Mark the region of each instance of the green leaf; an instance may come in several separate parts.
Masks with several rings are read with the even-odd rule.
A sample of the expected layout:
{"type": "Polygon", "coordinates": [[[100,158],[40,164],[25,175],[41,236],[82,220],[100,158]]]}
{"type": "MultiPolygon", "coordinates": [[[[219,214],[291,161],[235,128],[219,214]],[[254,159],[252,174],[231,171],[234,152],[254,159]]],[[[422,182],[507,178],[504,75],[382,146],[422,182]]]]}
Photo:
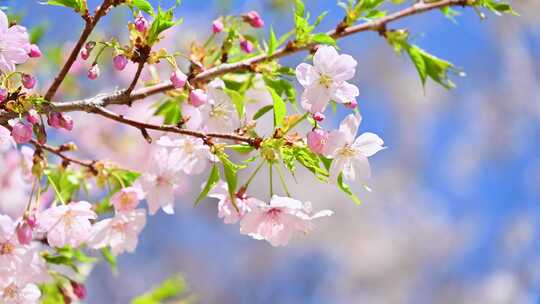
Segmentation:
{"type": "Polygon", "coordinates": [[[181,276],[177,275],[168,279],[162,283],[158,286],[147,292],[141,296],[137,297],[131,301],[131,304],[158,304],[163,303],[168,300],[171,300],[185,292],[187,288],[187,284],[181,276]]]}
{"type": "Polygon", "coordinates": [[[474,4],[475,6],[479,6],[487,9],[496,15],[501,15],[504,13],[515,15],[519,15],[519,14],[515,12],[509,4],[505,2],[496,0],[477,0],[474,4]]]}
{"type": "Polygon", "coordinates": [[[113,255],[109,247],[108,247],[101,249],[102,256],[103,256],[105,260],[109,265],[111,269],[112,272],[115,273],[117,268],[117,261],[116,256],[113,255]]]}
{"type": "Polygon", "coordinates": [[[182,117],[180,105],[178,101],[174,99],[169,99],[162,103],[161,103],[154,113],[153,116],[163,116],[164,120],[163,121],[164,124],[175,125],[179,123],[182,117]]]}
{"type": "Polygon", "coordinates": [[[242,168],[242,166],[237,165],[232,162],[225,153],[218,154],[218,156],[223,165],[223,171],[226,183],[227,183],[228,189],[229,194],[234,207],[238,210],[236,203],[236,191],[238,183],[238,170],[242,168]]]}
{"type": "Polygon", "coordinates": [[[278,44],[277,40],[273,27],[270,27],[270,31],[269,35],[268,50],[267,54],[270,55],[271,55],[274,53],[278,46],[276,45],[278,44]]]}
{"type": "Polygon", "coordinates": [[[352,191],[348,185],[343,182],[343,177],[341,173],[338,177],[337,181],[338,183],[338,187],[352,199],[355,204],[359,205],[363,203],[362,202],[352,191]]]}
{"type": "Polygon", "coordinates": [[[216,165],[214,165],[211,171],[205,186],[197,198],[194,204],[196,208],[197,207],[203,199],[207,197],[208,193],[212,190],[219,181],[220,176],[219,175],[219,171],[216,165]]]}
{"type": "Polygon", "coordinates": [[[60,304],[65,303],[63,295],[61,291],[56,282],[55,283],[51,283],[43,284],[40,285],[41,294],[40,303],[45,304],[60,304]]]}
{"type": "Polygon", "coordinates": [[[132,0],[131,2],[131,6],[134,7],[138,8],[138,9],[147,13],[153,16],[154,14],[154,9],[150,3],[146,0],[132,0]]]}
{"type": "Polygon", "coordinates": [[[331,45],[335,46],[336,44],[336,42],[332,37],[325,33],[318,33],[311,36],[312,41],[321,44],[331,45]]]}
{"type": "Polygon", "coordinates": [[[274,118],[274,125],[275,127],[279,127],[283,125],[283,121],[286,115],[286,105],[282,98],[277,94],[275,90],[270,87],[266,86],[271,95],[273,100],[274,118]]]}
{"type": "Polygon", "coordinates": [[[254,146],[242,144],[237,144],[239,145],[231,145],[226,147],[229,148],[239,153],[246,154],[251,152],[255,150],[254,146]]]}
{"type": "Polygon", "coordinates": [[[254,114],[253,119],[256,120],[258,119],[268,112],[273,109],[273,105],[269,105],[265,106],[260,109],[254,114]]]}
{"type": "Polygon", "coordinates": [[[48,0],[45,4],[57,6],[62,6],[72,8],[76,11],[79,12],[83,12],[85,8],[85,4],[83,0],[48,0]]]}
{"type": "Polygon", "coordinates": [[[236,109],[240,119],[244,119],[243,118],[245,114],[245,107],[244,96],[238,92],[236,91],[225,88],[224,90],[231,98],[236,109]]]}
{"type": "Polygon", "coordinates": [[[154,18],[148,34],[148,44],[152,45],[159,40],[159,35],[166,30],[181,23],[182,19],[174,21],[174,13],[172,8],[168,10],[164,11],[158,6],[158,11],[154,18]]]}

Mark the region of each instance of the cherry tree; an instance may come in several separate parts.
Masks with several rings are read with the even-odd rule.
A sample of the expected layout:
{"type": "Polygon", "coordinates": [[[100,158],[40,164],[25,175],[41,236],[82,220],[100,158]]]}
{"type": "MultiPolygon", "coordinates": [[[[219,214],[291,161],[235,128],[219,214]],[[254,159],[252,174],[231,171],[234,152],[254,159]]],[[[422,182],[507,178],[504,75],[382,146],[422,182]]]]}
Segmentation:
{"type": "Polygon", "coordinates": [[[151,216],[159,212],[174,214],[176,192],[187,185],[190,177],[203,176],[206,180],[200,187],[199,195],[192,198],[195,208],[207,198],[218,200],[216,214],[226,224],[237,225],[239,233],[274,246],[282,246],[311,232],[318,221],[333,215],[332,210],[321,210],[307,201],[300,201],[289,191],[285,175],[294,177],[298,167],[303,167],[322,183],[337,187],[356,204],[360,204],[361,191],[369,191],[370,160],[386,148],[382,137],[367,130],[358,134],[362,119],[360,108],[361,85],[352,80],[359,65],[353,56],[340,52],[338,39],[364,32],[376,32],[400,55],[408,56],[418,72],[422,85],[429,79],[449,89],[455,87],[450,76],[464,74],[452,64],[431,54],[412,43],[407,29],[393,27],[392,22],[437,9],[452,19],[459,9],[473,9],[484,19],[484,12],[515,14],[508,4],[495,0],[455,0],[419,1],[403,7],[381,0],[352,0],[337,3],[345,11],[342,21],[327,32],[317,29],[325,14],[311,20],[302,0],[294,2],[294,28],[279,37],[255,10],[236,16],[221,16],[208,25],[206,42],[194,41],[188,53],[160,46],[173,29],[180,26],[182,19],[175,16],[179,3],[171,8],[154,7],[146,0],[105,0],[96,8],[88,7],[86,0],[48,0],[46,4],[68,8],[79,14],[84,24],[82,32],[45,90],[38,90],[36,75],[41,67],[42,52],[32,39],[28,29],[8,17],[9,8],[0,11],[0,150],[0,200],[14,196],[25,202],[21,209],[0,210],[0,298],[2,303],[36,303],[45,298],[69,302],[86,296],[81,267],[102,258],[113,266],[118,255],[136,250],[140,233],[151,216]],[[140,134],[152,151],[145,170],[135,170],[105,159],[84,159],[76,156],[78,142],[67,142],[58,146],[49,143],[56,129],[70,132],[79,121],[71,116],[74,111],[127,127],[140,134]],[[97,83],[113,70],[129,78],[125,88],[64,101],[61,88],[80,60],[91,63],[85,77],[97,83]],[[93,40],[89,39],[103,17],[118,9],[129,9],[132,17],[122,37],[103,36],[93,40]],[[155,105],[145,110],[155,118],[144,120],[116,112],[119,107],[127,108],[147,99],[156,99],[155,105]],[[268,195],[255,197],[251,192],[252,182],[264,166],[268,169],[268,195]],[[339,106],[350,112],[338,126],[332,126],[325,117],[339,106]],[[302,52],[310,55],[293,67],[280,64],[280,58],[302,52]],[[160,69],[152,81],[143,80],[143,74],[146,68],[160,69]],[[20,66],[32,64],[33,73],[20,71],[20,66]],[[356,180],[365,186],[363,190],[351,187],[356,180]],[[247,179],[239,178],[246,171],[247,179]],[[69,272],[58,266],[68,266],[69,272]]]}

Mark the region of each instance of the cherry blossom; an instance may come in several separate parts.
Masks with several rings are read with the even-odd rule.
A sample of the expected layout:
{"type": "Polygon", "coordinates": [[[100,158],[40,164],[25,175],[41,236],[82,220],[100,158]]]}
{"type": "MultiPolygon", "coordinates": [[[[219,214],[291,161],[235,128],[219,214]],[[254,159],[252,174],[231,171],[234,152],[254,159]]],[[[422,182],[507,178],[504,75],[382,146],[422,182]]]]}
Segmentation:
{"type": "Polygon", "coordinates": [[[16,232],[16,225],[14,221],[7,215],[0,215],[0,268],[8,268],[12,269],[22,264],[26,251],[26,247],[20,244],[17,237],[16,232]]]}
{"type": "Polygon", "coordinates": [[[208,197],[215,198],[219,200],[218,205],[218,217],[223,219],[225,224],[233,224],[237,222],[242,219],[245,214],[251,211],[253,207],[263,204],[265,203],[254,198],[250,197],[242,198],[237,198],[235,203],[238,208],[238,210],[235,209],[231,201],[231,198],[228,189],[227,184],[223,181],[219,181],[217,185],[209,192],[208,197]]]}
{"type": "Polygon", "coordinates": [[[283,246],[287,244],[291,238],[308,233],[314,228],[311,220],[322,217],[330,216],[334,213],[329,210],[320,211],[312,215],[310,203],[303,203],[297,200],[290,198],[273,195],[269,205],[264,204],[255,206],[251,212],[245,214],[240,224],[241,225],[240,232],[243,234],[249,235],[255,239],[268,241],[273,246],[283,246]]]}
{"type": "Polygon", "coordinates": [[[224,30],[224,25],[222,21],[218,19],[217,19],[212,22],[212,30],[214,34],[217,34],[224,30]]]}
{"type": "Polygon", "coordinates": [[[117,255],[124,252],[132,252],[136,249],[138,241],[138,236],[146,224],[146,211],[143,209],[137,209],[127,212],[118,212],[113,218],[105,219],[95,224],[92,229],[92,235],[87,243],[91,248],[98,249],[110,246],[113,254],[117,255]]]}
{"type": "Polygon", "coordinates": [[[29,36],[25,27],[17,25],[9,27],[9,22],[5,13],[0,10],[0,71],[5,73],[15,71],[15,65],[25,63],[29,58],[29,54],[31,50],[31,45],[29,41],[29,36]]]}
{"type": "Polygon", "coordinates": [[[120,71],[124,70],[127,64],[128,64],[128,60],[126,56],[122,54],[120,54],[113,57],[113,64],[116,70],[120,71]]]}
{"type": "Polygon", "coordinates": [[[317,129],[310,131],[307,135],[307,142],[309,149],[315,153],[320,154],[321,154],[325,151],[325,147],[328,140],[328,132],[322,129],[317,129]]]}
{"type": "Polygon", "coordinates": [[[201,123],[201,127],[204,131],[213,132],[231,132],[239,127],[239,118],[235,107],[231,99],[224,90],[225,86],[224,82],[220,79],[216,79],[208,85],[208,102],[205,104],[199,107],[202,119],[201,123]]]}
{"type": "Polygon", "coordinates": [[[41,293],[36,284],[29,283],[24,280],[18,278],[20,277],[11,275],[7,276],[2,275],[0,278],[0,302],[7,304],[28,304],[39,303],[39,298],[41,297],[41,293]]]}
{"type": "Polygon", "coordinates": [[[175,153],[171,152],[166,148],[159,148],[154,154],[149,168],[145,174],[140,179],[141,187],[145,192],[150,214],[154,215],[160,207],[166,214],[174,214],[173,204],[174,206],[174,193],[182,179],[181,168],[182,161],[180,153],[175,153]]]}
{"type": "Polygon", "coordinates": [[[215,161],[216,159],[210,150],[209,146],[205,144],[203,140],[199,138],[185,136],[177,138],[173,140],[165,135],[157,141],[157,144],[162,147],[173,148],[171,152],[175,154],[175,158],[179,161],[178,165],[185,174],[194,175],[202,173],[206,168],[210,161],[215,161]]]}
{"type": "Polygon", "coordinates": [[[2,126],[0,126],[0,152],[6,151],[7,150],[15,146],[15,143],[11,135],[11,132],[6,128],[2,126]]]}
{"type": "Polygon", "coordinates": [[[84,201],[74,202],[64,205],[55,206],[38,213],[37,218],[38,226],[38,230],[46,233],[48,244],[54,247],[61,247],[68,245],[76,247],[85,242],[90,235],[91,225],[90,220],[96,219],[97,215],[92,209],[92,205],[84,201]]]}
{"type": "Polygon", "coordinates": [[[127,187],[122,189],[118,192],[113,195],[110,200],[111,204],[115,207],[116,212],[125,212],[134,210],[142,199],[144,199],[144,192],[138,187],[127,187]]]}
{"type": "Polygon", "coordinates": [[[363,179],[369,178],[371,174],[368,158],[384,148],[382,139],[376,134],[367,132],[362,134],[355,139],[356,134],[361,121],[361,116],[358,114],[350,114],[342,121],[338,130],[330,132],[324,154],[333,160],[330,170],[330,175],[333,180],[336,180],[339,174],[343,173],[343,178],[347,181],[354,181],[357,177],[363,179]]]}
{"type": "Polygon", "coordinates": [[[301,103],[303,108],[312,113],[323,112],[330,101],[332,100],[339,103],[348,103],[355,99],[359,94],[358,88],[354,85],[348,83],[347,81],[354,77],[357,61],[349,55],[339,55],[333,46],[321,46],[317,50],[313,58],[313,65],[302,63],[296,67],[296,75],[299,82],[305,88],[301,98],[301,103]]]}

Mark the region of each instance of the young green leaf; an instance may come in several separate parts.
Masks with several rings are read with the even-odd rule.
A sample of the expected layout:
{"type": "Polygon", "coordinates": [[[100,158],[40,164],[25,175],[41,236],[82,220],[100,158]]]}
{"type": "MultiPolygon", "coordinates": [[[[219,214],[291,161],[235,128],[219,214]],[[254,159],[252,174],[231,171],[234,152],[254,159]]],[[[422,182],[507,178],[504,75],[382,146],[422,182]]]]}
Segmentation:
{"type": "Polygon", "coordinates": [[[245,107],[244,96],[237,91],[225,88],[224,90],[231,98],[236,109],[240,119],[242,119],[245,115],[245,107]]]}
{"type": "Polygon", "coordinates": [[[343,177],[341,173],[338,177],[337,182],[339,188],[350,197],[353,202],[358,205],[362,204],[362,202],[352,191],[348,185],[343,182],[343,177]]]}
{"type": "Polygon", "coordinates": [[[181,276],[177,275],[168,279],[150,291],[132,300],[130,304],[158,304],[167,302],[167,300],[172,300],[176,297],[180,296],[182,293],[186,292],[187,285],[184,279],[181,276]]]}
{"type": "Polygon", "coordinates": [[[77,12],[83,12],[85,8],[85,2],[82,0],[49,0],[45,3],[49,5],[60,6],[68,7],[73,9],[77,12]]]}
{"type": "Polygon", "coordinates": [[[333,45],[334,47],[336,44],[336,42],[332,37],[325,33],[318,33],[311,36],[311,40],[319,44],[333,45]]]}
{"type": "Polygon", "coordinates": [[[220,176],[219,175],[219,171],[216,165],[214,165],[211,171],[207,181],[203,189],[197,198],[194,204],[196,208],[197,207],[203,199],[207,197],[208,193],[212,190],[219,181],[220,176]]]}
{"type": "Polygon", "coordinates": [[[153,16],[154,14],[154,9],[148,0],[132,0],[130,6],[134,7],[138,9],[147,13],[148,14],[153,16]]]}
{"type": "Polygon", "coordinates": [[[282,98],[277,94],[275,90],[270,87],[266,86],[271,95],[273,100],[274,106],[273,104],[274,114],[274,126],[278,127],[282,126],[283,122],[284,117],[285,118],[287,111],[286,109],[286,105],[282,98]]]}

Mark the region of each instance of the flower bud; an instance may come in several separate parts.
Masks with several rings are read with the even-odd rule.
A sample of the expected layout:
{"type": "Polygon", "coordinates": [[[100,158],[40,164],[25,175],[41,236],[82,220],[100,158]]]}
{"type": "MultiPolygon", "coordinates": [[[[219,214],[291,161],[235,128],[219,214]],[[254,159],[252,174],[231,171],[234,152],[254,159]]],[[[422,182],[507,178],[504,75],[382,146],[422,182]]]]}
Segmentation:
{"type": "Polygon", "coordinates": [[[325,118],[325,115],[324,114],[320,112],[317,112],[313,114],[313,119],[318,122],[322,122],[325,118]]]}
{"type": "Polygon", "coordinates": [[[252,52],[254,47],[251,41],[250,41],[246,39],[242,39],[240,43],[240,48],[246,53],[250,53],[252,52]]]}
{"type": "Polygon", "coordinates": [[[328,132],[322,129],[315,129],[307,134],[307,142],[308,146],[312,152],[319,154],[322,154],[328,140],[328,132]]]}
{"type": "Polygon", "coordinates": [[[187,77],[181,70],[177,69],[175,71],[171,73],[170,80],[175,88],[178,89],[179,89],[183,88],[186,83],[187,79],[187,77]]]}
{"type": "Polygon", "coordinates": [[[124,70],[128,62],[128,60],[126,56],[122,54],[118,54],[120,55],[116,55],[113,59],[113,63],[116,70],[120,71],[124,70]]]}
{"type": "Polygon", "coordinates": [[[25,88],[28,89],[33,89],[36,84],[36,78],[29,74],[23,74],[21,78],[22,83],[25,88]]]}
{"type": "Polygon", "coordinates": [[[32,124],[32,125],[35,124],[39,123],[39,116],[36,110],[34,109],[30,109],[27,114],[26,118],[28,122],[32,124]]]}
{"type": "Polygon", "coordinates": [[[147,19],[141,14],[143,13],[139,13],[134,22],[135,27],[138,32],[143,33],[147,31],[149,27],[149,23],[147,19]]]}
{"type": "Polygon", "coordinates": [[[88,49],[84,48],[85,49],[82,49],[80,54],[81,58],[81,59],[86,60],[88,59],[90,55],[90,51],[88,49]]]}
{"type": "Polygon", "coordinates": [[[86,297],[87,293],[86,289],[84,284],[73,281],[71,281],[71,285],[73,290],[73,293],[81,300],[82,300],[86,297]]]}
{"type": "Polygon", "coordinates": [[[42,56],[42,53],[38,46],[35,44],[33,44],[30,46],[29,57],[34,58],[38,58],[42,56]]]}
{"type": "Polygon", "coordinates": [[[206,103],[208,98],[207,94],[202,90],[200,89],[196,89],[191,91],[189,96],[188,103],[194,107],[198,107],[206,103]]]}
{"type": "Polygon", "coordinates": [[[26,220],[26,223],[33,229],[37,227],[37,220],[34,214],[30,215],[26,220]]]}
{"type": "Polygon", "coordinates": [[[350,109],[354,109],[356,108],[358,104],[356,100],[353,99],[353,100],[347,103],[345,103],[345,106],[350,109]]]}
{"type": "Polygon", "coordinates": [[[96,42],[94,41],[89,41],[86,43],[84,48],[89,51],[92,51],[95,46],[96,46],[96,42]]]}
{"type": "Polygon", "coordinates": [[[88,75],[87,75],[89,79],[94,80],[98,78],[100,74],[100,70],[98,65],[96,64],[95,63],[88,71],[88,75]]]}
{"type": "Polygon", "coordinates": [[[60,119],[61,121],[60,114],[61,113],[53,113],[49,114],[47,121],[50,127],[57,129],[61,128],[61,124],[60,119]]]}
{"type": "Polygon", "coordinates": [[[31,125],[22,123],[23,122],[18,122],[12,127],[12,131],[11,134],[16,143],[22,144],[26,143],[30,141],[32,137],[32,127],[31,125]]]}
{"type": "Polygon", "coordinates": [[[58,129],[62,128],[66,130],[71,131],[73,128],[73,120],[70,116],[63,113],[50,113],[48,117],[48,124],[52,127],[56,129],[58,129]]]}
{"type": "Polygon", "coordinates": [[[251,11],[244,15],[243,14],[244,21],[250,24],[252,27],[257,28],[261,28],[264,26],[264,22],[258,12],[254,11],[251,11]]]}
{"type": "Polygon", "coordinates": [[[16,231],[17,236],[19,243],[23,245],[27,245],[31,243],[33,235],[32,234],[32,228],[26,223],[22,223],[17,226],[16,231]]]}
{"type": "Polygon", "coordinates": [[[214,34],[217,34],[223,31],[224,27],[224,25],[222,21],[218,19],[217,19],[212,22],[212,30],[214,34]]]}
{"type": "Polygon", "coordinates": [[[8,97],[8,93],[7,89],[3,88],[0,88],[0,104],[4,102],[7,98],[8,97]]]}

